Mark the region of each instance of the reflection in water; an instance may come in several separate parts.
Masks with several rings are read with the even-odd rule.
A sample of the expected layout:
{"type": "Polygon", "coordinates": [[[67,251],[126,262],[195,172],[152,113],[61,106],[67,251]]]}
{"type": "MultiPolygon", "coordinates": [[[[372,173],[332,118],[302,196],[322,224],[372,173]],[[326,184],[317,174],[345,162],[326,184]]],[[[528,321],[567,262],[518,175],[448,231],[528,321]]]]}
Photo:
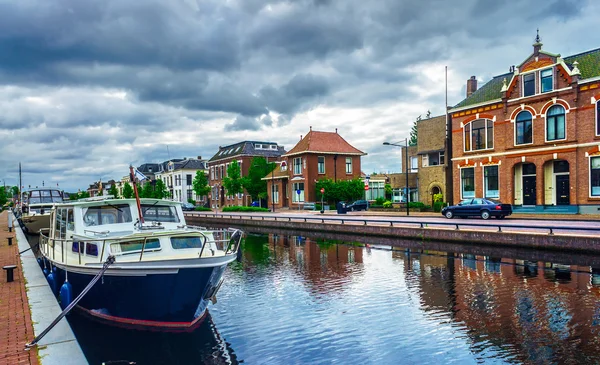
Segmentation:
{"type": "Polygon", "coordinates": [[[173,365],[196,364],[239,364],[237,358],[230,346],[221,336],[217,330],[209,313],[202,324],[193,333],[166,333],[134,331],[98,324],[76,314],[69,315],[69,321],[87,359],[90,364],[134,364],[138,365],[155,364],[173,365]]]}
{"type": "MultiPolygon", "coordinates": [[[[438,251],[380,246],[375,241],[368,248],[356,243],[319,240],[304,237],[272,234],[268,235],[248,235],[243,245],[241,260],[230,265],[218,297],[218,304],[209,308],[213,319],[190,337],[154,334],[151,340],[124,335],[121,339],[109,333],[109,342],[151,348],[156,354],[140,352],[128,357],[143,363],[195,364],[243,362],[249,364],[326,364],[335,362],[349,364],[525,363],[530,364],[563,363],[600,363],[600,270],[584,266],[562,264],[540,261],[527,257],[513,259],[438,251]]],[[[84,350],[90,359],[117,359],[124,352],[107,352],[109,345],[96,348],[89,344],[99,339],[95,330],[78,331],[88,336],[84,350]]]]}

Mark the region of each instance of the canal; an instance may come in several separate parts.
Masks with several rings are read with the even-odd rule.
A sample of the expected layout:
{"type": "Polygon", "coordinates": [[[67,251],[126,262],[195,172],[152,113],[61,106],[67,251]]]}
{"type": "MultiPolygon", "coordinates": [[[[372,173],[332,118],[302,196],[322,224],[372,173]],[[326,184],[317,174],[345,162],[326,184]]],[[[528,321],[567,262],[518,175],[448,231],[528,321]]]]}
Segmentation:
{"type": "Polygon", "coordinates": [[[127,331],[97,324],[75,314],[69,315],[69,320],[90,364],[438,364],[517,364],[551,364],[600,363],[600,274],[590,266],[580,266],[578,262],[565,262],[565,255],[559,256],[562,262],[531,261],[526,252],[521,258],[505,258],[457,252],[417,250],[379,245],[376,238],[369,245],[348,241],[343,242],[299,236],[249,234],[245,240],[241,260],[230,265],[216,304],[209,307],[210,316],[196,332],[187,334],[171,334],[127,331]]]}

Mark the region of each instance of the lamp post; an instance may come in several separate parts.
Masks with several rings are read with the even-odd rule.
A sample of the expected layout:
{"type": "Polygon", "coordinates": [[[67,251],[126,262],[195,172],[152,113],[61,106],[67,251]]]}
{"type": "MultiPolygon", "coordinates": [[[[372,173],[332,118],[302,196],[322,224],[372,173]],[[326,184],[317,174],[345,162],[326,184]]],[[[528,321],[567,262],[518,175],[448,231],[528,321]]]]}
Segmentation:
{"type": "Polygon", "coordinates": [[[408,217],[409,215],[409,189],[408,168],[409,161],[408,158],[408,138],[404,138],[404,139],[394,143],[384,142],[383,141],[383,145],[390,146],[394,146],[407,149],[406,150],[405,157],[405,166],[406,186],[406,212],[408,217]],[[397,142],[401,142],[404,141],[404,145],[397,144],[399,143],[397,142]]]}

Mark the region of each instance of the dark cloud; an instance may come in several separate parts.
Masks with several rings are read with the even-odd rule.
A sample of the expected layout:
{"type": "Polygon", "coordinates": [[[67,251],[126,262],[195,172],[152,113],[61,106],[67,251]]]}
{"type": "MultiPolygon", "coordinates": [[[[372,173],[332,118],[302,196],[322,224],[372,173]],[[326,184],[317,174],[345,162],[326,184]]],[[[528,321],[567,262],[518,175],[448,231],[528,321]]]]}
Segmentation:
{"type": "Polygon", "coordinates": [[[234,122],[225,126],[225,131],[236,131],[257,130],[261,128],[262,124],[254,117],[238,116],[234,121],[234,122]]]}
{"type": "Polygon", "coordinates": [[[275,140],[290,144],[288,150],[311,125],[320,130],[344,126],[344,137],[370,153],[365,159],[365,170],[386,165],[389,153],[379,147],[382,129],[403,136],[416,116],[431,108],[434,114],[443,112],[443,65],[450,66],[449,104],[457,103],[464,95],[464,80],[474,74],[485,81],[528,56],[538,26],[549,51],[565,54],[598,47],[592,32],[581,31],[596,26],[590,15],[600,11],[597,3],[590,0],[539,0],[505,3],[488,0],[427,0],[419,2],[388,0],[369,2],[354,0],[305,0],[283,1],[255,0],[205,0],[159,1],[112,0],[89,2],[75,0],[0,2],[0,138],[0,177],[14,178],[15,161],[22,158],[32,181],[52,177],[70,185],[83,187],[79,181],[103,175],[119,178],[129,163],[158,162],[172,157],[195,156],[211,157],[219,145],[254,138],[275,140]]]}

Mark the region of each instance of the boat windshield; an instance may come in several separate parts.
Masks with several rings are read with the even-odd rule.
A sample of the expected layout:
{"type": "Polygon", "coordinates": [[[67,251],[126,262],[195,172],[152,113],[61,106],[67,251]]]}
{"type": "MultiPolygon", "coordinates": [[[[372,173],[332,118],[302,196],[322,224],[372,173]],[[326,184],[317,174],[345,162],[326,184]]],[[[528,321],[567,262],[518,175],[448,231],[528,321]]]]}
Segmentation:
{"type": "Polygon", "coordinates": [[[83,220],[85,226],[91,226],[124,223],[132,222],[132,218],[130,208],[128,204],[118,204],[116,205],[95,206],[84,208],[83,220]]]}
{"type": "Polygon", "coordinates": [[[61,192],[57,190],[36,190],[30,192],[27,203],[30,204],[39,204],[46,203],[61,202],[63,201],[61,192]]]}
{"type": "Polygon", "coordinates": [[[180,221],[175,207],[170,205],[160,205],[146,204],[142,204],[141,209],[144,221],[165,222],[179,223],[180,221]]]}

